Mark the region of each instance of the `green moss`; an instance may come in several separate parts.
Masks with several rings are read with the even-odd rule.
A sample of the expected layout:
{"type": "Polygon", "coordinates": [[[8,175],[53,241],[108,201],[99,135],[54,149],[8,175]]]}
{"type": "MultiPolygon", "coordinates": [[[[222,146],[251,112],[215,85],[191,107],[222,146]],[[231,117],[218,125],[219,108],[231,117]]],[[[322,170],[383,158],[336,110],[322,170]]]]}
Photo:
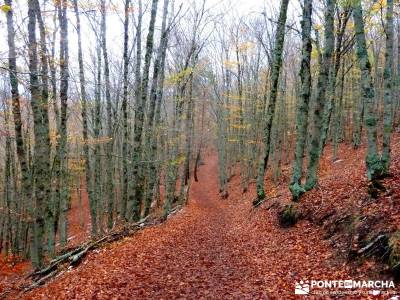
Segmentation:
{"type": "Polygon", "coordinates": [[[290,185],[289,190],[291,191],[292,195],[293,202],[294,201],[298,201],[300,199],[301,195],[305,193],[306,191],[300,184],[296,182],[296,183],[290,185]]]}
{"type": "Polygon", "coordinates": [[[374,155],[368,155],[366,159],[367,171],[367,175],[369,180],[371,180],[379,178],[384,173],[385,167],[384,169],[384,164],[381,159],[377,154],[372,154],[374,155]]]}
{"type": "Polygon", "coordinates": [[[260,189],[257,189],[257,198],[258,200],[262,200],[265,199],[265,192],[262,188],[258,188],[260,189]]]}
{"type": "Polygon", "coordinates": [[[288,204],[284,206],[284,207],[278,214],[278,218],[279,224],[283,227],[289,227],[294,226],[297,222],[299,218],[299,214],[296,210],[293,204],[288,204]]]}
{"type": "Polygon", "coordinates": [[[309,191],[313,189],[316,186],[317,182],[317,181],[315,176],[311,177],[312,176],[308,177],[306,183],[304,187],[305,191],[309,191]]]}
{"type": "Polygon", "coordinates": [[[368,118],[367,117],[365,121],[367,126],[371,126],[372,127],[376,126],[376,121],[375,117],[372,116],[368,118]]]}

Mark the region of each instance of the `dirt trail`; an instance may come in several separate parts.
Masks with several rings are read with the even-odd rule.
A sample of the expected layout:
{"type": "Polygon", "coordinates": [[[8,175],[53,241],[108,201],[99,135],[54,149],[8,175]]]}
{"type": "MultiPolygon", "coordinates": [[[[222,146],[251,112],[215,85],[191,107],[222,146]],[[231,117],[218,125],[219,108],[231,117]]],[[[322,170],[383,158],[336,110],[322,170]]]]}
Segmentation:
{"type": "Polygon", "coordinates": [[[252,299],[265,296],[265,291],[253,288],[262,282],[261,275],[256,275],[251,260],[242,245],[242,238],[237,228],[237,220],[240,214],[239,210],[218,198],[217,159],[211,159],[199,169],[199,182],[192,182],[189,205],[176,215],[163,224],[144,230],[132,237],[101,250],[97,253],[92,253],[78,269],[62,275],[57,279],[44,287],[36,290],[26,297],[31,298],[55,298],[59,299],[84,298],[100,299],[105,298],[157,299],[186,298],[215,298],[219,296],[226,298],[247,298],[252,299]]]}

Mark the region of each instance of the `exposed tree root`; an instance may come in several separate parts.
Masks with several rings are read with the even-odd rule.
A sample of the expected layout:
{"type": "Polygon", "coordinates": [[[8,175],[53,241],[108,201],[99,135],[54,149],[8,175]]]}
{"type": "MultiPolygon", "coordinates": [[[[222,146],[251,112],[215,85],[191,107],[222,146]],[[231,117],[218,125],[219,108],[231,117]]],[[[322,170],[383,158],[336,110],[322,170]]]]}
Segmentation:
{"type": "Polygon", "coordinates": [[[266,201],[278,198],[281,196],[280,194],[272,197],[260,199],[258,198],[254,199],[252,203],[253,205],[253,209],[258,207],[266,201]]]}

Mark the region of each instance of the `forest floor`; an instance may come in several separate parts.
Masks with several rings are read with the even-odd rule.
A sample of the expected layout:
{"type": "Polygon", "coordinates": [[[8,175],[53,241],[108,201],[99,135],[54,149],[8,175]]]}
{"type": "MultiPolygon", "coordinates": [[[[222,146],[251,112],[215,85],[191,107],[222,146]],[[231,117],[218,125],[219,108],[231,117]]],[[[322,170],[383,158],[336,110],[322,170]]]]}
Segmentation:
{"type": "MultiPolygon", "coordinates": [[[[287,187],[291,166],[284,166],[280,182],[276,184],[266,180],[267,197],[274,197],[256,209],[251,208],[255,194],[253,182],[248,192],[243,195],[238,176],[233,177],[230,182],[228,199],[221,199],[218,192],[217,156],[213,155],[206,157],[198,172],[199,182],[192,183],[188,205],[161,224],[146,228],[125,239],[105,246],[90,253],[78,267],[63,273],[47,284],[22,295],[27,299],[236,299],[295,299],[294,291],[295,283],[301,280],[370,280],[382,280],[391,279],[384,264],[372,259],[360,259],[349,261],[347,255],[356,235],[360,234],[350,221],[348,225],[352,230],[336,228],[336,220],[350,212],[363,220],[369,215],[382,217],[384,223],[376,220],[367,226],[370,232],[400,229],[400,138],[398,134],[393,141],[392,177],[384,180],[387,191],[374,200],[368,199],[364,161],[365,149],[353,150],[350,146],[340,145],[339,160],[333,162],[329,146],[321,164],[319,187],[302,198],[299,208],[305,217],[292,228],[281,228],[277,221],[275,203],[281,204],[289,201],[290,197],[287,187]],[[347,237],[349,231],[354,232],[347,237]]],[[[363,293],[352,298],[357,299],[373,297],[363,293]]],[[[400,293],[397,286],[392,292],[400,293]]]]}

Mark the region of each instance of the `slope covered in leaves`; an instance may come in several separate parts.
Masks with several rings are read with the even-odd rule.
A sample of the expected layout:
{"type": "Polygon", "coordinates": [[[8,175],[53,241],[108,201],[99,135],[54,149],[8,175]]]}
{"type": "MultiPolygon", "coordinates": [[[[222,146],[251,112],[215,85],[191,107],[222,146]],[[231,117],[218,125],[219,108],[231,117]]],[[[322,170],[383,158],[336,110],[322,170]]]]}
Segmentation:
{"type": "MultiPolygon", "coordinates": [[[[217,181],[217,159],[214,155],[207,158],[199,173],[199,182],[192,184],[189,205],[162,224],[144,229],[133,236],[107,246],[90,254],[78,268],[65,272],[49,283],[23,296],[28,299],[165,299],[184,298],[193,299],[238,299],[295,298],[294,285],[296,281],[308,279],[328,280],[349,279],[381,279],[388,278],[380,265],[373,260],[347,261],[347,243],[335,245],[334,235],[327,235],[327,228],[316,223],[324,213],[335,215],[331,210],[347,212],[366,199],[367,182],[364,178],[363,149],[355,151],[344,145],[341,149],[340,161],[332,162],[328,150],[322,163],[320,184],[318,188],[304,197],[299,206],[307,216],[292,228],[284,229],[278,226],[274,203],[288,202],[290,198],[287,188],[290,165],[284,170],[282,184],[275,186],[267,180],[268,197],[275,196],[274,200],[268,201],[256,210],[251,208],[255,194],[253,186],[246,195],[241,193],[239,178],[235,177],[230,181],[230,196],[226,201],[219,198],[217,181]]],[[[393,144],[393,177],[386,179],[385,183],[391,192],[358,208],[371,214],[385,214],[389,226],[398,226],[399,192],[399,138],[395,137],[393,144]]]]}

